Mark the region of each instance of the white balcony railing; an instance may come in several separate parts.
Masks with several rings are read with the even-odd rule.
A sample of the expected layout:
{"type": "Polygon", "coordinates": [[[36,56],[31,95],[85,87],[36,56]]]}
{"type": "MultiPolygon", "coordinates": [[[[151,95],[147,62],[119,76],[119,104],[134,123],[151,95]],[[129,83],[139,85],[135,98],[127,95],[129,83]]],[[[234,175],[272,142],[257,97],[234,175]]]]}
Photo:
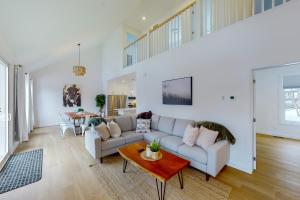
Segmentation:
{"type": "Polygon", "coordinates": [[[193,3],[158,25],[155,25],[149,32],[149,41],[150,57],[156,55],[173,48],[177,48],[183,44],[193,39],[193,36],[195,32],[195,6],[196,2],[193,3]]]}
{"type": "Polygon", "coordinates": [[[124,48],[124,56],[123,61],[124,67],[126,67],[140,62],[148,58],[148,52],[149,48],[148,47],[148,43],[147,34],[145,34],[132,43],[128,45],[128,46],[124,48]]]}
{"type": "Polygon", "coordinates": [[[268,10],[293,0],[196,0],[181,10],[171,17],[153,27],[145,34],[124,48],[124,58],[123,62],[125,67],[132,65],[171,49],[179,47],[185,43],[190,41],[197,37],[202,37],[206,35],[219,30],[227,26],[247,18],[254,15],[268,10]]]}

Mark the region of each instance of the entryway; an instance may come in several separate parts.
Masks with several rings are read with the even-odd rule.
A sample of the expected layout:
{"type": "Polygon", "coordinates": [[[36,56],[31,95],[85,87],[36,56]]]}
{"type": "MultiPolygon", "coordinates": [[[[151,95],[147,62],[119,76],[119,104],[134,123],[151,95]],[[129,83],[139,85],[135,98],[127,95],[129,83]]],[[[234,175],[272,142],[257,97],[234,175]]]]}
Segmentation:
{"type": "Polygon", "coordinates": [[[270,183],[264,185],[269,195],[282,199],[289,197],[293,199],[296,193],[285,194],[284,191],[288,189],[295,191],[299,191],[300,179],[300,131],[300,63],[291,64],[258,69],[253,71],[254,105],[254,160],[255,176],[264,179],[273,179],[270,183]],[[282,189],[278,193],[277,187],[282,189]]]}
{"type": "Polygon", "coordinates": [[[120,115],[129,115],[136,114],[136,73],[130,73],[107,81],[107,115],[110,117],[120,115]]]}

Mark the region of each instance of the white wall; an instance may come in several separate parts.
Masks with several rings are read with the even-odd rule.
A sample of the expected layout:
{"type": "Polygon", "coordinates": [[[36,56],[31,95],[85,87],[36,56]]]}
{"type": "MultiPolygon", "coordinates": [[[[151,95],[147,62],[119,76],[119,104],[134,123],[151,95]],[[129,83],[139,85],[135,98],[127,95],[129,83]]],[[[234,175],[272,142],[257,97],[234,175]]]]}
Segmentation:
{"type": "Polygon", "coordinates": [[[108,81],[107,90],[107,95],[123,95],[132,96],[136,96],[136,76],[135,72],[130,74],[118,77],[114,79],[108,81]]]}
{"type": "Polygon", "coordinates": [[[81,107],[90,112],[96,112],[99,110],[96,106],[95,101],[95,96],[101,92],[100,61],[100,57],[101,51],[99,46],[86,51],[81,52],[81,64],[85,65],[87,71],[85,77],[76,77],[73,73],[72,68],[78,61],[77,54],[72,57],[50,65],[32,73],[32,75],[34,82],[34,95],[35,117],[36,122],[35,123],[37,127],[42,127],[46,126],[57,125],[59,121],[59,112],[63,113],[67,111],[73,111],[78,109],[75,107],[71,108],[67,107],[63,107],[63,88],[65,84],[76,84],[80,86],[82,94],[81,100],[82,104],[81,107]]]}
{"type": "Polygon", "coordinates": [[[121,26],[116,30],[107,38],[106,42],[102,45],[101,54],[101,77],[102,85],[104,90],[107,91],[107,81],[120,75],[120,71],[122,70],[123,62],[123,48],[124,40],[123,42],[124,35],[124,31],[123,26],[121,26]]]}
{"type": "Polygon", "coordinates": [[[252,122],[253,108],[252,69],[262,67],[294,62],[300,60],[300,47],[299,42],[300,27],[295,25],[295,19],[300,18],[300,1],[295,1],[285,5],[235,24],[198,40],[187,44],[180,48],[164,53],[124,70],[121,65],[102,65],[102,71],[108,74],[117,76],[133,71],[137,71],[137,91],[138,111],[151,110],[155,113],[168,116],[198,120],[210,120],[224,124],[235,135],[237,142],[230,149],[231,153],[229,165],[247,172],[252,172],[253,142],[252,122]],[[193,76],[193,106],[170,106],[162,104],[162,81],[185,76],[193,76]],[[229,95],[234,95],[238,98],[233,103],[228,100],[229,95]],[[227,97],[225,101],[221,100],[223,96],[227,97]]]}
{"type": "Polygon", "coordinates": [[[300,64],[262,70],[255,71],[256,89],[256,95],[255,93],[256,101],[256,108],[255,116],[257,121],[256,126],[256,132],[260,133],[289,138],[300,139],[300,125],[286,124],[283,120],[283,109],[280,101],[282,100],[282,76],[294,74],[300,74],[300,64]]]}
{"type": "Polygon", "coordinates": [[[101,47],[101,74],[102,88],[105,93],[109,92],[108,89],[108,81],[127,74],[135,72],[135,69],[132,67],[123,68],[123,46],[124,48],[126,42],[125,40],[125,36],[126,32],[131,29],[127,26],[123,26],[123,25],[119,27],[107,38],[107,39],[103,44],[101,47]]]}

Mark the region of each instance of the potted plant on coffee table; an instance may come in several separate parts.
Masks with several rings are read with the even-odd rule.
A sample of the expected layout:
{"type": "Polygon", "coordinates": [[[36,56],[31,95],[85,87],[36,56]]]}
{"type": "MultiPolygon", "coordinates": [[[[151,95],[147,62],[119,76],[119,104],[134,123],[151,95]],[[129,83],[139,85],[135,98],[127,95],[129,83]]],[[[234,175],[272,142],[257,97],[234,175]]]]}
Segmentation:
{"type": "Polygon", "coordinates": [[[152,159],[157,160],[159,155],[160,147],[159,141],[158,143],[156,140],[153,140],[150,145],[147,145],[146,154],[147,157],[151,157],[152,159]]]}

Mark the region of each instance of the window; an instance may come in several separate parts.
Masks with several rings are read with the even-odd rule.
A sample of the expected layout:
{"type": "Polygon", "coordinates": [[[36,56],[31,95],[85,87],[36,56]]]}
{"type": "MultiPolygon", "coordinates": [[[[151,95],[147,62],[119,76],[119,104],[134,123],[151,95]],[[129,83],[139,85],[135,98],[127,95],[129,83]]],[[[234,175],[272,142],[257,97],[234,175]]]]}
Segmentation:
{"type": "Polygon", "coordinates": [[[293,122],[300,123],[300,75],[293,75],[289,76],[284,76],[283,79],[283,90],[284,100],[283,104],[284,112],[284,121],[289,122],[293,122]]]}
{"type": "MultiPolygon", "coordinates": [[[[134,44],[130,46],[127,50],[126,61],[127,59],[126,63],[126,66],[129,66],[137,62],[137,48],[136,44],[134,44]]],[[[126,45],[130,45],[131,44],[137,40],[137,36],[133,34],[127,32],[126,35],[126,45]]]]}
{"type": "Polygon", "coordinates": [[[275,3],[275,7],[276,6],[283,4],[283,0],[275,0],[274,5],[275,3]]]}
{"type": "Polygon", "coordinates": [[[126,38],[127,42],[126,40],[127,44],[125,45],[128,45],[132,43],[137,40],[137,37],[136,36],[132,34],[127,32],[126,34],[126,38]]]}
{"type": "Polygon", "coordinates": [[[258,14],[264,11],[266,11],[273,8],[274,7],[281,5],[284,3],[289,1],[290,0],[283,1],[285,0],[254,0],[254,14],[258,14]]]}

